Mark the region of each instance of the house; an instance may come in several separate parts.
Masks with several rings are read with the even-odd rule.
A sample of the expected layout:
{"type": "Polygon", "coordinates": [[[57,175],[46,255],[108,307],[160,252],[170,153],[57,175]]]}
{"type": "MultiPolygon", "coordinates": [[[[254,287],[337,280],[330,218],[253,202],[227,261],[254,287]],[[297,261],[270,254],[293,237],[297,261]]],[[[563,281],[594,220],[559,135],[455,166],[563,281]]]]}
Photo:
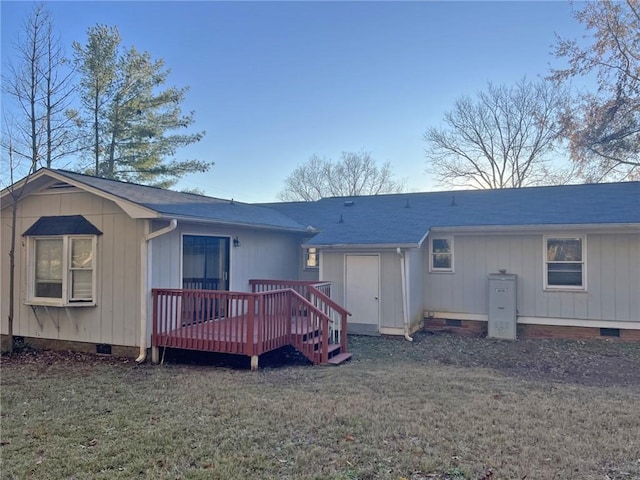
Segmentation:
{"type": "MultiPolygon", "coordinates": [[[[143,361],[150,346],[155,360],[161,348],[188,348],[250,355],[254,367],[260,354],[286,344],[294,345],[315,363],[337,363],[348,357],[345,332],[410,336],[420,328],[484,331],[492,321],[489,285],[491,274],[503,275],[498,280],[514,279],[505,291],[513,292],[513,323],[522,335],[596,336],[608,335],[640,340],[640,186],[638,182],[499,190],[419,193],[328,199],[306,203],[249,204],[125,183],[60,170],[42,169],[14,186],[22,192],[17,205],[16,279],[14,333],[37,345],[132,355],[143,361]]],[[[8,333],[9,257],[13,200],[8,189],[1,192],[1,321],[3,337],[8,333]]]]}
{"type": "Polygon", "coordinates": [[[516,279],[514,287],[518,335],[579,337],[618,336],[622,338],[640,340],[640,182],[539,187],[512,189],[399,194],[346,198],[327,198],[311,203],[285,203],[267,205],[303,224],[311,225],[320,232],[302,245],[319,257],[319,278],[332,283],[335,300],[351,312],[349,331],[409,335],[424,324],[427,328],[478,332],[486,331],[489,318],[488,276],[502,272],[516,279]]]}
{"type": "MultiPolygon", "coordinates": [[[[255,367],[260,354],[292,342],[303,351],[310,339],[303,322],[331,323],[333,346],[314,344],[308,354],[315,363],[327,363],[329,357],[346,358],[346,335],[332,324],[343,322],[344,310],[330,301],[328,286],[313,282],[284,283],[300,277],[300,244],[308,234],[307,227],[272,209],[237,202],[125,183],[60,170],[40,169],[27,180],[17,183],[14,190],[22,193],[18,200],[16,233],[20,236],[16,247],[14,335],[25,337],[33,344],[135,356],[144,361],[148,346],[163,346],[209,350],[250,355],[255,367]],[[293,327],[290,314],[286,321],[276,318],[286,304],[297,303],[305,316],[298,316],[293,327]],[[285,298],[284,294],[251,292],[293,286],[304,297],[285,298]]],[[[12,195],[5,189],[1,198],[2,288],[2,335],[8,334],[9,253],[11,241],[12,195]]],[[[327,342],[329,334],[319,335],[316,328],[315,340],[327,342]]]]}

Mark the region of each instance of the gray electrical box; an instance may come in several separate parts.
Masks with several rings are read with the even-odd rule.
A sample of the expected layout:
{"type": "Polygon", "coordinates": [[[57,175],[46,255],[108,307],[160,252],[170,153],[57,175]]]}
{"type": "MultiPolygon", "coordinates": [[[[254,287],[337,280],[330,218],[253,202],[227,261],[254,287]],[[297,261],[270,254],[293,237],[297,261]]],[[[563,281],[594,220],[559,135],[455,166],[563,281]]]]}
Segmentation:
{"type": "Polygon", "coordinates": [[[489,289],[488,337],[492,338],[516,340],[516,330],[517,308],[516,304],[517,292],[517,275],[513,274],[499,273],[501,274],[490,274],[488,279],[489,289]]]}

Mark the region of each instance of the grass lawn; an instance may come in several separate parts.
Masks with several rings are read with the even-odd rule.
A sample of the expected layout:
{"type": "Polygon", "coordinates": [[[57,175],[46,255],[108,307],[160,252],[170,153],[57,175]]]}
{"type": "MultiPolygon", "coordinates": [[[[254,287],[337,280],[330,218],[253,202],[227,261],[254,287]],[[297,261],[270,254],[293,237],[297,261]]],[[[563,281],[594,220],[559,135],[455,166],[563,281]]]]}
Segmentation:
{"type": "Polygon", "coordinates": [[[177,363],[169,354],[164,366],[135,365],[133,361],[108,357],[48,352],[26,352],[1,359],[1,479],[407,479],[640,479],[640,345],[602,341],[582,342],[531,340],[513,342],[420,333],[412,344],[396,338],[349,337],[354,360],[338,367],[313,367],[300,364],[268,366],[256,372],[234,366],[211,365],[212,359],[200,358],[199,363],[177,363]]]}

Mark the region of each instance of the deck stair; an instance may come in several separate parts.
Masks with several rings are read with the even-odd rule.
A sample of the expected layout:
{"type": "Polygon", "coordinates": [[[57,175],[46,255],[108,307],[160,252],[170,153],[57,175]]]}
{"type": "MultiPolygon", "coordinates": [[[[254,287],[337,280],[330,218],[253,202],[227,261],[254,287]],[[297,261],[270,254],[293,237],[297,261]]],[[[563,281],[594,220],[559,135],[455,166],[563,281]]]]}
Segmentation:
{"type": "MultiPolygon", "coordinates": [[[[313,352],[318,354],[321,358],[323,350],[323,336],[319,329],[313,329],[315,330],[304,333],[300,333],[293,336],[292,345],[300,351],[310,360],[315,363],[313,356],[306,355],[305,351],[313,350],[313,352]],[[300,348],[295,345],[302,345],[300,348]]],[[[327,343],[327,363],[331,365],[338,365],[348,360],[352,357],[352,354],[347,352],[342,352],[342,345],[339,343],[327,343]]]]}

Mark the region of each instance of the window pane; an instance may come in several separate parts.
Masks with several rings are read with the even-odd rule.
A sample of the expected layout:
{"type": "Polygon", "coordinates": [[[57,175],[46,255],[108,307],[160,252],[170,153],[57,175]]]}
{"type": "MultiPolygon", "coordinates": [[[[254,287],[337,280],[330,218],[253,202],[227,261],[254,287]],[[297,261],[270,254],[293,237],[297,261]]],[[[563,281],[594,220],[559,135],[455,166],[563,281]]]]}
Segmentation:
{"type": "Polygon", "coordinates": [[[39,239],[35,241],[35,270],[35,297],[58,298],[62,298],[62,261],[63,243],[62,239],[39,239]]]}
{"type": "Polygon", "coordinates": [[[91,239],[72,239],[72,263],[71,268],[92,268],[92,245],[93,243],[91,239]]]}
{"type": "Polygon", "coordinates": [[[447,239],[433,239],[432,250],[433,248],[433,253],[451,253],[450,241],[447,239]]]}
{"type": "Polygon", "coordinates": [[[548,266],[548,285],[553,286],[582,286],[582,264],[576,263],[550,263],[548,266]]]}
{"type": "Polygon", "coordinates": [[[92,297],[92,270],[74,270],[71,272],[72,278],[72,299],[85,299],[90,300],[92,297]]]}
{"type": "Polygon", "coordinates": [[[451,269],[451,255],[446,253],[433,253],[433,268],[440,269],[451,269]]]}
{"type": "Polygon", "coordinates": [[[578,238],[565,238],[561,239],[547,239],[547,261],[565,261],[582,262],[582,239],[578,238]]]}
{"type": "Polygon", "coordinates": [[[318,254],[316,248],[312,247],[313,248],[308,248],[306,252],[306,267],[309,268],[317,268],[319,265],[318,259],[319,261],[318,254]]]}

